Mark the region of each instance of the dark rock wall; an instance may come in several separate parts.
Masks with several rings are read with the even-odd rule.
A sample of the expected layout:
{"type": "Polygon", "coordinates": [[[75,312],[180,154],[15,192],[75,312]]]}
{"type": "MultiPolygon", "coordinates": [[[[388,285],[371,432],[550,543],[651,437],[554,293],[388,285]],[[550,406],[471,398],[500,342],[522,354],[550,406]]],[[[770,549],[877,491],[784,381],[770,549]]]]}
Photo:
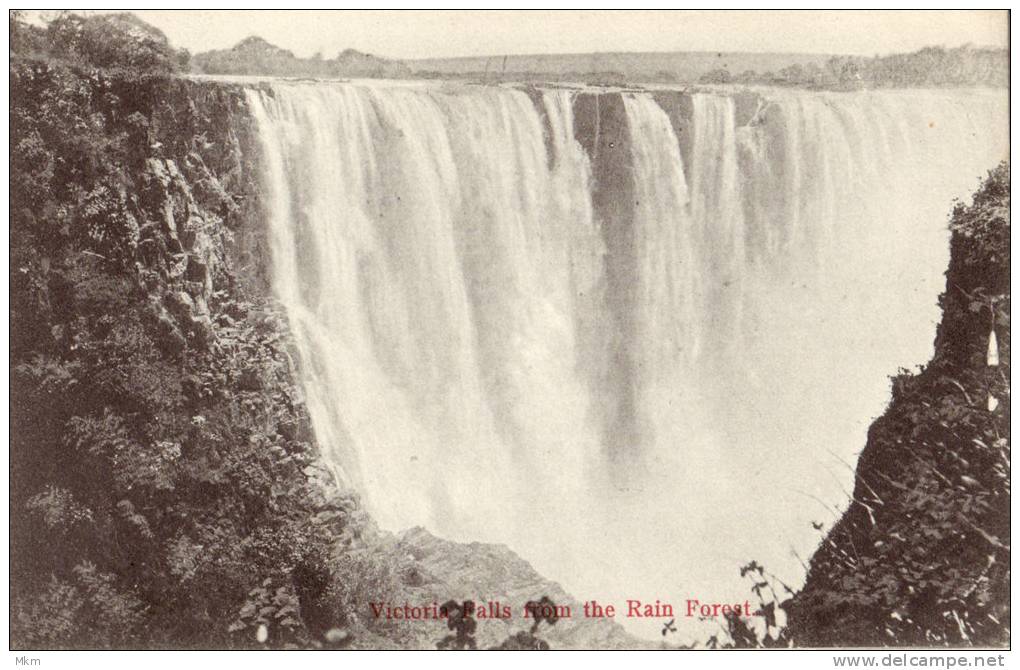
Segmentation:
{"type": "MultiPolygon", "coordinates": [[[[609,392],[592,393],[604,403],[598,410],[605,445],[637,444],[638,426],[635,390],[635,364],[629,348],[635,321],[630,309],[635,304],[636,276],[636,259],[633,230],[635,192],[630,130],[623,100],[619,93],[583,93],[579,94],[574,103],[575,137],[588,154],[592,165],[593,188],[592,199],[595,218],[606,248],[614,251],[604,257],[603,285],[599,287],[598,306],[601,317],[592,324],[585,342],[591,349],[585,360],[600,361],[600,367],[590,371],[590,382],[595,389],[613,389],[609,392]],[[610,352],[608,358],[601,352],[610,352]]],[[[631,458],[635,455],[617,447],[609,454],[610,460],[631,458]]]]}

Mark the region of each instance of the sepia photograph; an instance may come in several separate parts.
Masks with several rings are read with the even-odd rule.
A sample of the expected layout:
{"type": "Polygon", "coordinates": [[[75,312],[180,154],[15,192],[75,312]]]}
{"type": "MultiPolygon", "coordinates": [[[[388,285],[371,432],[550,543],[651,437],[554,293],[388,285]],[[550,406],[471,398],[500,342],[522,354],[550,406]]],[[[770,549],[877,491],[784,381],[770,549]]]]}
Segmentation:
{"type": "MultiPolygon", "coordinates": [[[[785,668],[804,650],[826,650],[810,667],[937,666],[1001,667],[1011,646],[1010,237],[1010,10],[183,10],[9,9],[9,663],[46,666],[52,650],[140,652],[133,665],[174,651],[331,650],[752,650],[785,668]]],[[[175,661],[206,667],[235,659],[198,655],[175,661]]],[[[733,656],[689,654],[700,669],[733,656]]]]}

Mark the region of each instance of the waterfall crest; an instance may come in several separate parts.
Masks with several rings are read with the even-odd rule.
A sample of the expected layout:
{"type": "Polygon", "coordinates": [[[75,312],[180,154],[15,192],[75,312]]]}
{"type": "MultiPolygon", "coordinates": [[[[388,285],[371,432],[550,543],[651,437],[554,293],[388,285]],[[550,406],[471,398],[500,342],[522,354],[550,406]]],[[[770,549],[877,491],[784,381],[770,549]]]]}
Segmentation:
{"type": "Polygon", "coordinates": [[[948,254],[945,221],[953,197],[964,197],[1005,154],[1006,98],[999,93],[942,91],[823,93],[766,90],[747,95],[721,89],[687,95],[683,114],[641,91],[618,94],[625,110],[633,194],[622,236],[592,199],[604,157],[589,155],[575,135],[578,92],[441,85],[280,83],[247,91],[262,142],[274,290],[287,312],[300,356],[302,381],[316,436],[341,481],[358,489],[379,524],[395,530],[419,524],[453,539],[505,542],[581,598],[745,598],[737,566],[755,558],[794,584],[802,577],[798,561],[819,540],[809,522],[834,520],[825,505],[842,506],[853,479],[839,459],[852,463],[869,423],[888,400],[888,376],[929,357],[948,254]],[[628,430],[602,416],[610,400],[629,409],[628,430]]]}

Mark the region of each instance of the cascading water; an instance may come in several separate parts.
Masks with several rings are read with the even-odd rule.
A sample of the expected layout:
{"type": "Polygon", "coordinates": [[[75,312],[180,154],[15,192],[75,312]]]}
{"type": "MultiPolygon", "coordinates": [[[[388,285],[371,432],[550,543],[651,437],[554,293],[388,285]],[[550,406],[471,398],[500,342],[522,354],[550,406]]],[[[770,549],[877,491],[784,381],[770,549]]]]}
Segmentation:
{"type": "Polygon", "coordinates": [[[929,358],[948,253],[945,220],[952,198],[966,195],[1005,153],[1005,96],[985,91],[815,93],[765,90],[754,92],[755,109],[740,116],[738,93],[718,89],[690,95],[689,129],[648,93],[620,93],[625,111],[634,203],[625,202],[627,229],[613,232],[593,201],[600,166],[575,137],[575,91],[380,83],[272,83],[247,91],[263,145],[274,289],[287,312],[300,355],[304,388],[317,439],[343,481],[357,488],[380,525],[396,530],[419,524],[453,539],[505,542],[581,599],[743,601],[749,593],[736,568],[754,558],[794,584],[818,537],[810,521],[832,521],[854,479],[846,466],[863,445],[866,427],[888,399],[888,375],[929,358]],[[627,407],[628,427],[606,417],[608,407],[627,407]]]}

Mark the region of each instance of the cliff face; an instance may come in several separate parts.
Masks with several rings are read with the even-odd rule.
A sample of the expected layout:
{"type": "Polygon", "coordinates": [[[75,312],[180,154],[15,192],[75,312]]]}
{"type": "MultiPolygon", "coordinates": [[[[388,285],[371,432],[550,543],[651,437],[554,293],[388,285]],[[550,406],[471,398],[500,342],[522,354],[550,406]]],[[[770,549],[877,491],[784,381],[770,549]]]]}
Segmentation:
{"type": "Polygon", "coordinates": [[[1009,641],[1010,408],[1009,171],[1005,163],[992,172],[969,206],[959,205],[953,213],[951,255],[934,358],[920,374],[902,374],[894,379],[892,400],[886,413],[873,424],[857,467],[853,502],[812,559],[806,585],[791,603],[788,636],[799,646],[924,646],[1007,645],[1009,641]]]}
{"type": "MultiPolygon", "coordinates": [[[[600,289],[598,310],[609,318],[599,326],[601,342],[589,343],[593,351],[608,350],[616,353],[605,364],[589,371],[589,382],[600,405],[595,415],[604,418],[600,429],[617,451],[610,456],[617,461],[635,456],[630,446],[640,443],[639,400],[636,393],[640,365],[628,344],[637,338],[638,315],[629,310],[635,309],[639,273],[645,251],[637,244],[635,215],[638,198],[635,181],[634,140],[622,92],[591,90],[579,92],[573,102],[574,136],[589,158],[593,180],[592,204],[602,243],[613,252],[605,254],[604,285],[600,289]]],[[[691,93],[678,91],[657,91],[651,96],[668,118],[678,141],[683,166],[693,166],[693,102],[691,93]]],[[[761,101],[755,93],[734,93],[736,126],[747,125],[761,101]]],[[[600,360],[594,352],[591,360],[600,360]]]]}

